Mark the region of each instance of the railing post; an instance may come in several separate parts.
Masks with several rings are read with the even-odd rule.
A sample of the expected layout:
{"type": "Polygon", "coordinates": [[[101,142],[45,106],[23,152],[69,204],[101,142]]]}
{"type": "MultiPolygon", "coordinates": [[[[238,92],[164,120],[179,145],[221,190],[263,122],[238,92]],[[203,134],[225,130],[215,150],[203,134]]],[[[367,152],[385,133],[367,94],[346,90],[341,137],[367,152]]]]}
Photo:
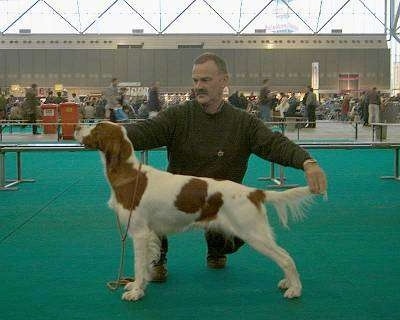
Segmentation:
{"type": "Polygon", "coordinates": [[[5,179],[6,181],[5,174],[5,155],[4,153],[0,151],[0,188],[3,188],[5,185],[5,179]]]}

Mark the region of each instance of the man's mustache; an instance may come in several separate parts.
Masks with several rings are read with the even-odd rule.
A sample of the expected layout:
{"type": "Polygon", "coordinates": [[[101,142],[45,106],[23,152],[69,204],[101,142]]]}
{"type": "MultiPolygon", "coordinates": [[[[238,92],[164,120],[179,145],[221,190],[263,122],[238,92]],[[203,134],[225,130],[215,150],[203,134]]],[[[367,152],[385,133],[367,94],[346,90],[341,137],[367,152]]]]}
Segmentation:
{"type": "Polygon", "coordinates": [[[208,91],[205,89],[196,89],[195,92],[196,95],[207,94],[208,94],[208,91]]]}

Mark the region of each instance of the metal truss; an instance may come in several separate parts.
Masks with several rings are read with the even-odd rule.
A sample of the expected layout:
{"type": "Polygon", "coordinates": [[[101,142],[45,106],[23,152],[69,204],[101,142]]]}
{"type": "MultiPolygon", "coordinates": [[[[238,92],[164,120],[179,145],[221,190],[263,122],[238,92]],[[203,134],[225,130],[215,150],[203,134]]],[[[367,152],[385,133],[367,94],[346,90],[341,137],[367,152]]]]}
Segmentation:
{"type": "MultiPolygon", "coordinates": [[[[134,15],[140,17],[144,24],[150,27],[156,34],[166,34],[172,25],[177,24],[180,17],[186,14],[195,3],[203,5],[207,7],[217,16],[221,23],[229,27],[232,33],[240,35],[244,33],[247,28],[266,10],[273,4],[279,2],[285,5],[299,20],[309,30],[310,34],[319,34],[329,22],[343,10],[347,5],[353,1],[357,1],[363,5],[370,14],[382,24],[382,28],[387,35],[388,40],[394,39],[400,43],[400,28],[398,25],[400,13],[400,3],[395,4],[395,0],[385,0],[381,4],[385,6],[385,16],[383,22],[368,6],[364,0],[346,0],[343,5],[319,26],[321,12],[324,0],[320,0],[320,7],[317,26],[313,28],[310,22],[292,7],[289,0],[266,0],[263,8],[256,13],[243,27],[240,27],[242,16],[242,8],[243,0],[240,1],[240,8],[238,17],[238,21],[229,21],[224,17],[223,13],[219,12],[213,5],[212,0],[193,0],[168,23],[162,29],[161,24],[159,28],[153,25],[135,6],[126,0],[116,0],[110,1],[103,11],[99,12],[96,18],[87,25],[82,28],[75,25],[65,18],[62,13],[57,10],[45,0],[36,0],[13,21],[1,31],[1,35],[7,33],[18,21],[32,10],[36,6],[41,3],[50,8],[53,13],[65,22],[78,34],[86,34],[91,27],[97,22],[118,3],[125,3],[129,11],[134,15]],[[236,29],[234,25],[240,26],[236,29]]],[[[77,1],[79,20],[80,22],[79,0],[77,1]]]]}

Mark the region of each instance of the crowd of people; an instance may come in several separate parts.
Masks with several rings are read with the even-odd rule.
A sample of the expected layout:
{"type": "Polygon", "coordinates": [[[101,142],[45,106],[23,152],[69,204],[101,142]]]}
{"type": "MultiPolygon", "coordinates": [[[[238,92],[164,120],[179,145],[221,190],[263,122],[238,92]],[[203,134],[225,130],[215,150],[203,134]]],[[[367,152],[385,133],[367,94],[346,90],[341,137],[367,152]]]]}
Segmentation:
{"type": "MultiPolygon", "coordinates": [[[[400,94],[392,97],[383,94],[376,88],[364,91],[359,95],[346,93],[341,94],[334,94],[324,97],[318,98],[311,86],[306,86],[304,92],[272,92],[269,87],[269,79],[265,79],[257,95],[253,92],[247,93],[236,90],[225,98],[231,105],[244,110],[266,122],[281,121],[288,117],[301,118],[305,128],[315,128],[317,120],[356,121],[361,123],[365,126],[370,126],[370,123],[379,122],[381,113],[385,108],[387,102],[400,101],[400,94]]],[[[146,95],[134,96],[127,95],[127,89],[119,86],[118,78],[113,78],[109,86],[102,93],[94,95],[79,96],[73,91],[70,96],[66,90],[58,91],[54,94],[52,90],[48,90],[46,97],[38,97],[36,83],[27,89],[24,97],[7,96],[4,92],[0,94],[0,119],[17,120],[24,120],[35,123],[41,116],[40,104],[57,104],[65,102],[75,102],[79,107],[81,120],[108,119],[115,121],[125,121],[131,119],[145,119],[153,117],[160,111],[169,107],[196,98],[192,89],[185,93],[174,93],[166,94],[160,92],[160,84],[157,80],[150,86],[146,95]]],[[[36,126],[32,133],[37,134],[36,126]]]]}

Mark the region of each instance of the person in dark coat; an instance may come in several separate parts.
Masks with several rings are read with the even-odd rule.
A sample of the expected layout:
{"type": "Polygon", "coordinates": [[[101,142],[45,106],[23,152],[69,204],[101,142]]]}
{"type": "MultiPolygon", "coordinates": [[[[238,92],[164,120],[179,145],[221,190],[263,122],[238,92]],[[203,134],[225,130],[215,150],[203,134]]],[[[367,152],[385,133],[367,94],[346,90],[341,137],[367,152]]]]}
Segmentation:
{"type": "Polygon", "coordinates": [[[35,124],[37,120],[38,112],[38,107],[40,104],[40,102],[37,96],[37,84],[33,83],[31,87],[26,90],[24,106],[25,111],[27,120],[32,124],[32,134],[39,134],[37,130],[37,125],[35,124]]]}

